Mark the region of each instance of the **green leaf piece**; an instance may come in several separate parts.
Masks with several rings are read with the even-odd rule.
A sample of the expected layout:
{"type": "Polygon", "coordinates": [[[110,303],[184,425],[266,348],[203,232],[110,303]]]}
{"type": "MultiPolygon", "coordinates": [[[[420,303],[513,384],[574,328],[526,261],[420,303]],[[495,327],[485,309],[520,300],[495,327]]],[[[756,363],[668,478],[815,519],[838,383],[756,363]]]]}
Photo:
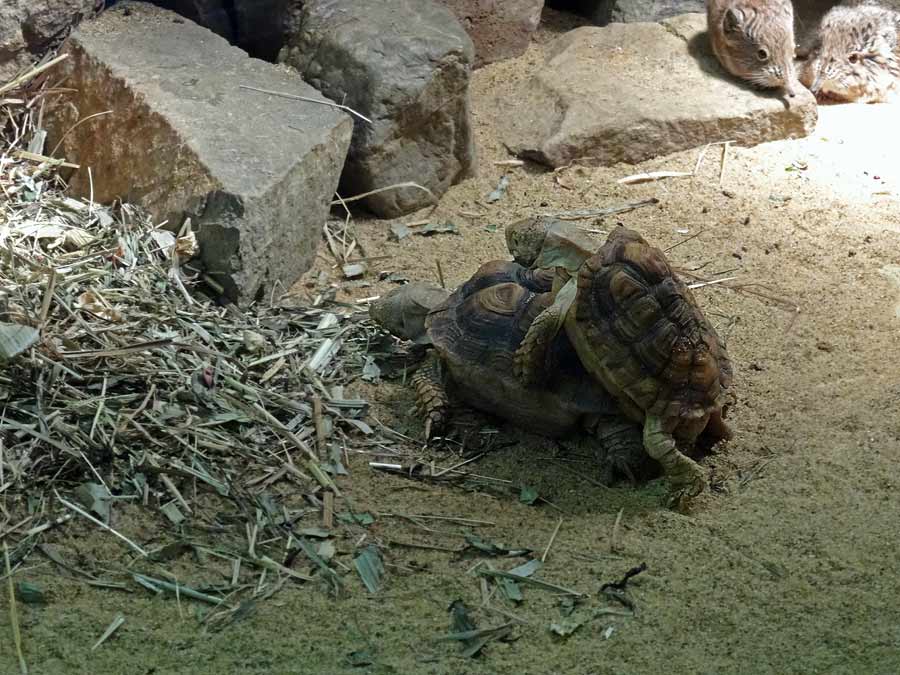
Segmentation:
{"type": "Polygon", "coordinates": [[[354,560],[354,565],[369,593],[376,593],[381,588],[384,569],[380,554],[377,548],[373,545],[368,545],[354,560]]]}

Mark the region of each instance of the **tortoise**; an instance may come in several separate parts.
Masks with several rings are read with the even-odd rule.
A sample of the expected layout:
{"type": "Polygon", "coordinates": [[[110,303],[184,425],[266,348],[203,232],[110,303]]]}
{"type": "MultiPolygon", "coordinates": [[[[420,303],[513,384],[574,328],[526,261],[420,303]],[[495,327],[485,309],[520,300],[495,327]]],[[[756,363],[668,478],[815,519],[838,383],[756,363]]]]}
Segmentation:
{"type": "Polygon", "coordinates": [[[527,388],[513,373],[514,354],[534,318],[550,307],[556,297],[550,291],[554,274],[553,270],[530,270],[510,261],[493,261],[482,265],[475,275],[452,294],[444,291],[444,302],[436,303],[441,290],[426,284],[411,283],[396,289],[370,306],[372,320],[396,336],[432,346],[425,361],[412,377],[419,412],[425,416],[426,437],[448,421],[451,398],[538,434],[559,439],[583,429],[599,441],[598,456],[604,481],[611,482],[620,475],[633,480],[659,473],[659,467],[643,450],[640,425],[622,414],[616,399],[594,378],[587,373],[564,331],[553,337],[542,356],[547,375],[541,388],[527,388]],[[406,316],[422,317],[422,307],[435,303],[423,320],[406,316]],[[415,324],[420,332],[408,329],[415,324]]]}
{"type": "MultiPolygon", "coordinates": [[[[703,314],[687,286],[675,274],[661,251],[647,243],[637,232],[620,226],[613,230],[598,251],[585,259],[555,296],[555,302],[534,320],[514,359],[523,382],[537,382],[551,375],[546,370],[544,352],[556,334],[565,331],[584,367],[616,397],[626,415],[643,424],[643,442],[647,453],[661,464],[671,483],[671,500],[679,504],[703,491],[706,482],[700,466],[679,451],[678,444],[691,445],[703,433],[707,442],[730,438],[731,432],[723,418],[731,399],[732,368],[725,344],[703,314]]],[[[581,246],[572,246],[564,252],[570,268],[582,253],[581,246]]]]}

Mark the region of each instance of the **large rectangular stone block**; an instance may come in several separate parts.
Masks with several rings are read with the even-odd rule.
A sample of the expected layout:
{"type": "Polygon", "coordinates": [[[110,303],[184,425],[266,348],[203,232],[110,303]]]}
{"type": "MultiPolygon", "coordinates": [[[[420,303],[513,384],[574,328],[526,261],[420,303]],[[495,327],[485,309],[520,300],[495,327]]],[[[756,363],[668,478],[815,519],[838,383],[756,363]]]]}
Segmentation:
{"type": "Polygon", "coordinates": [[[141,204],[174,229],[189,216],[198,228],[199,254],[206,269],[233,300],[250,301],[279,283],[287,287],[310,266],[350,142],[353,126],[349,116],[331,106],[251,91],[240,85],[326,101],[294,71],[251,58],[219,36],[168,11],[140,3],[122,3],[74,31],[64,48],[71,56],[62,64],[68,77],[64,85],[77,91],[54,109],[50,116],[50,149],[62,137],[60,154],[82,166],[70,179],[71,190],[83,196],[92,191],[100,203],[121,199],[141,204]],[[108,110],[76,127],[74,123],[108,110]]]}

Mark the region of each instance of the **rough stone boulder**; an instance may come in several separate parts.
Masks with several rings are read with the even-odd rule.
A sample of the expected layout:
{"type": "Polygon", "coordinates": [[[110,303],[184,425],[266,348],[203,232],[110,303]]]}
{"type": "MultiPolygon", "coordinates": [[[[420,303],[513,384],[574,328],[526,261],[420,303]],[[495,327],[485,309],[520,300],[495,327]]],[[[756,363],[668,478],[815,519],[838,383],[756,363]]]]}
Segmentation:
{"type": "Polygon", "coordinates": [[[57,153],[82,166],[69,180],[73,191],[105,203],[121,198],[146,206],[157,220],[167,219],[171,228],[177,228],[188,215],[196,229],[203,266],[233,300],[245,301],[272,289],[275,284],[289,285],[311,265],[352,134],[351,118],[331,105],[301,101],[244,89],[240,85],[322,100],[322,96],[289,69],[253,59],[218,36],[167,11],[140,3],[123,3],[75,30],[64,48],[72,56],[61,63],[68,77],[64,85],[78,92],[50,112],[48,149],[68,130],[57,153]],[[74,127],[75,121],[109,111],[74,127]]]}
{"type": "Polygon", "coordinates": [[[0,0],[0,84],[14,77],[19,70],[28,66],[71,26],[93,13],[95,6],[95,0],[0,0]]]}
{"type": "Polygon", "coordinates": [[[630,23],[637,22],[655,22],[687,13],[698,12],[705,12],[705,0],[577,0],[576,10],[598,25],[604,26],[614,22],[630,23]]]}
{"type": "Polygon", "coordinates": [[[198,24],[209,29],[233,43],[235,39],[235,30],[231,13],[225,5],[225,0],[148,0],[154,4],[165,9],[169,9],[198,24]]]}
{"type": "Polygon", "coordinates": [[[486,64],[520,55],[526,50],[533,34],[539,25],[544,0],[439,0],[457,16],[474,43],[476,56],[475,66],[479,67],[486,64]]]}
{"type": "Polygon", "coordinates": [[[813,96],[804,89],[788,104],[778,94],[754,90],[725,74],[709,49],[704,15],[688,14],[658,24],[641,23],[579,28],[557,39],[544,66],[521,87],[508,113],[508,123],[503,139],[511,152],[557,168],[577,158],[592,157],[601,164],[632,163],[712,142],[730,140],[745,147],[767,141],[806,136],[814,129],[818,114],[813,96]]]}
{"type": "MultiPolygon", "coordinates": [[[[297,32],[291,36],[279,59],[298,69],[307,81],[333,100],[346,105],[372,120],[372,124],[355,118],[355,131],[341,182],[342,195],[349,196],[413,180],[438,196],[474,170],[474,147],[470,116],[468,87],[474,50],[470,39],[450,10],[430,0],[380,0],[376,3],[353,0],[306,0],[297,18],[297,32]]],[[[380,217],[395,217],[434,203],[430,194],[412,187],[381,192],[366,199],[366,206],[380,217]]]]}
{"type": "Polygon", "coordinates": [[[288,16],[288,6],[299,4],[297,0],[149,0],[154,4],[173,11],[220,35],[257,58],[275,60],[284,39],[284,26],[288,16]]]}

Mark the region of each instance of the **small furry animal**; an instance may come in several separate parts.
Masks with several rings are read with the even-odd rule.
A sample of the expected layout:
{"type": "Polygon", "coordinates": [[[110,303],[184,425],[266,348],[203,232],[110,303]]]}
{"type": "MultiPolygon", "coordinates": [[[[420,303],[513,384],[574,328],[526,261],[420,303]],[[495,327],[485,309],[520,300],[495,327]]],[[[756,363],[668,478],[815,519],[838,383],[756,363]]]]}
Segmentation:
{"type": "Polygon", "coordinates": [[[804,62],[800,68],[800,79],[818,98],[849,102],[873,103],[886,101],[900,93],[900,50],[898,46],[898,32],[900,28],[900,13],[874,5],[842,5],[833,8],[823,16],[804,62]]]}
{"type": "Polygon", "coordinates": [[[780,88],[789,96],[793,97],[799,87],[794,64],[795,46],[793,8],[790,0],[707,0],[707,20],[712,50],[726,71],[761,88],[780,88]]]}

